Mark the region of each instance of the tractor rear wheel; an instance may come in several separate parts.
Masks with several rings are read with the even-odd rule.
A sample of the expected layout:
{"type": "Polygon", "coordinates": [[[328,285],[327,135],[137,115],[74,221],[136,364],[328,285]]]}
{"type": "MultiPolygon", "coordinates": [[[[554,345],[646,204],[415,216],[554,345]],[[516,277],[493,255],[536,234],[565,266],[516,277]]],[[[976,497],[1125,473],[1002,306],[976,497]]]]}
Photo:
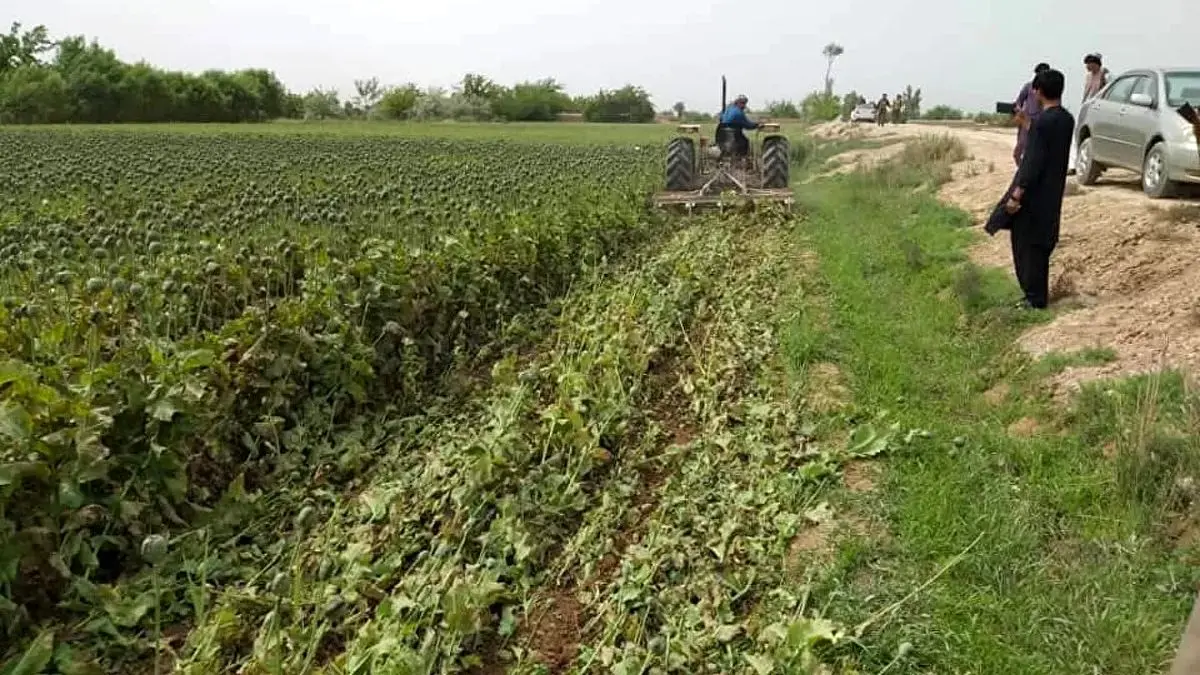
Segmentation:
{"type": "Polygon", "coordinates": [[[671,140],[667,150],[666,179],[666,191],[683,191],[695,189],[695,175],[696,167],[695,144],[692,138],[679,137],[671,140]]]}
{"type": "Polygon", "coordinates": [[[787,188],[790,184],[790,146],[787,138],[783,136],[771,136],[763,140],[762,147],[762,169],[763,187],[768,189],[787,188]]]}

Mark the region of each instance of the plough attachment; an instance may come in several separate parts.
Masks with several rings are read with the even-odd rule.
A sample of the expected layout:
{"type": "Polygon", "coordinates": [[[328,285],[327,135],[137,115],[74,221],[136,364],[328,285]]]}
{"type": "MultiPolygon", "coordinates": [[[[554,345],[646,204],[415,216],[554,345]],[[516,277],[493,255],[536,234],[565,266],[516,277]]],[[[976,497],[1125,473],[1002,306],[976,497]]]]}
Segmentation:
{"type": "Polygon", "coordinates": [[[756,207],[762,204],[778,204],[790,210],[794,202],[794,193],[790,187],[776,188],[754,187],[752,177],[726,166],[719,166],[698,189],[681,191],[666,191],[657,193],[653,199],[654,207],[682,209],[690,214],[697,209],[709,209],[714,208],[724,211],[728,209],[743,209],[749,207],[756,207]]]}

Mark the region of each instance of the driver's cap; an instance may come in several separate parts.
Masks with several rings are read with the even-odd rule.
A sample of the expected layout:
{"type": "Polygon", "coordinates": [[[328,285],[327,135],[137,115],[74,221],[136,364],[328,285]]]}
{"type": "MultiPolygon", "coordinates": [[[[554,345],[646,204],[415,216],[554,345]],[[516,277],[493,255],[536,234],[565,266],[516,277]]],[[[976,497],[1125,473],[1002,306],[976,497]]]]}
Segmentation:
{"type": "Polygon", "coordinates": [[[746,95],[742,94],[736,97],[734,101],[735,103],[740,102],[748,102],[748,99],[746,95]]]}

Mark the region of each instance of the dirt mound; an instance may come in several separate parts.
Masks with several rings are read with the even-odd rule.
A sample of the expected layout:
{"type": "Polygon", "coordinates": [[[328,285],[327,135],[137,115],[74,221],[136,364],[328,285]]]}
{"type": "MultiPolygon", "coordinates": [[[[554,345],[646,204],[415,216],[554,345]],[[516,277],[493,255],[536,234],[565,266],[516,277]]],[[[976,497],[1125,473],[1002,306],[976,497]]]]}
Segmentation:
{"type": "Polygon", "coordinates": [[[875,126],[858,123],[852,123],[835,120],[814,126],[809,132],[812,137],[829,140],[844,140],[865,137],[875,130],[875,126]]]}
{"type": "Polygon", "coordinates": [[[878,147],[851,150],[834,156],[826,164],[826,170],[805,180],[806,183],[822,178],[851,172],[859,170],[868,170],[894,157],[902,151],[905,146],[904,142],[898,142],[878,147]]]}
{"type": "MultiPolygon", "coordinates": [[[[1051,323],[1033,328],[1020,338],[1020,345],[1034,355],[1099,347],[1114,349],[1117,359],[1102,366],[1072,368],[1058,376],[1056,383],[1070,387],[1086,380],[1177,367],[1200,373],[1200,264],[1200,206],[1184,201],[1150,201],[1141,192],[1137,175],[1112,169],[1094,186],[1082,187],[1069,178],[1068,195],[1064,201],[1061,240],[1052,262],[1052,293],[1059,306],[1059,315],[1051,323]]],[[[1009,184],[1015,167],[1011,155],[1016,133],[1010,129],[933,127],[929,125],[902,125],[884,128],[862,127],[866,134],[888,133],[906,135],[949,133],[966,142],[971,158],[954,168],[954,179],[940,190],[943,198],[973,214],[980,225],[1009,184]]],[[[972,251],[972,259],[981,264],[1007,267],[1012,265],[1008,237],[983,238],[972,251]]]]}

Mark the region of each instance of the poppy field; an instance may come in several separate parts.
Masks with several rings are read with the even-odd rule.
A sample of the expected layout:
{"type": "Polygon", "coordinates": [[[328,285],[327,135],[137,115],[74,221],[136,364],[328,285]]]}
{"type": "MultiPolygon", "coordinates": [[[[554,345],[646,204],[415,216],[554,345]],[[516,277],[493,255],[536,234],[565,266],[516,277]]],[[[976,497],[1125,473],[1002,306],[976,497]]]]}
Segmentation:
{"type": "MultiPolygon", "coordinates": [[[[781,214],[698,218],[684,224],[645,208],[661,172],[660,142],[575,142],[466,133],[455,136],[98,130],[6,130],[0,176],[0,410],[0,626],[13,672],[360,673],[458,672],[473,669],[541,672],[596,667],[631,673],[648,660],[671,670],[706,663],[711,672],[813,661],[811,645],[836,636],[832,625],[788,615],[801,599],[767,591],[783,582],[778,564],[793,533],[824,511],[806,494],[844,458],[820,449],[771,371],[779,280],[802,273],[781,214]],[[766,608],[762,626],[748,627],[745,616],[766,608]]],[[[890,440],[870,434],[858,449],[878,453],[890,440]]]]}

